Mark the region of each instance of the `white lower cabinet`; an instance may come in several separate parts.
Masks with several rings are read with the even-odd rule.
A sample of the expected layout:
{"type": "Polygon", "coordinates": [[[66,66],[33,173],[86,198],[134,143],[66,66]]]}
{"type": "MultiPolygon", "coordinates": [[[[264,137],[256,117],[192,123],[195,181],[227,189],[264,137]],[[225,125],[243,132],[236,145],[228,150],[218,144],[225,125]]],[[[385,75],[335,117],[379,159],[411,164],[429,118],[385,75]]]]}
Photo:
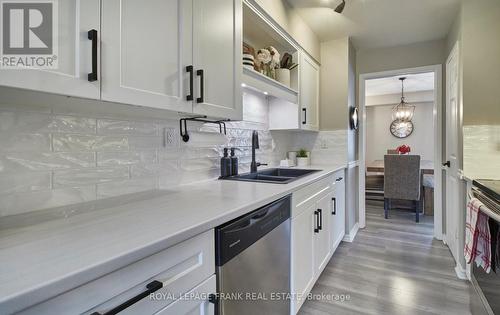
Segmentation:
{"type": "Polygon", "coordinates": [[[209,301],[210,294],[216,294],[216,276],[214,275],[190,291],[181,299],[174,302],[158,312],[154,315],[211,315],[215,314],[215,305],[209,301]]]}
{"type": "MultiPolygon", "coordinates": [[[[314,236],[315,214],[316,209],[314,204],[292,219],[292,250],[291,275],[292,293],[297,294],[297,298],[306,295],[310,290],[314,284],[315,269],[314,262],[314,250],[315,238],[314,236]]],[[[303,302],[303,300],[294,299],[292,302],[292,308],[298,310],[303,302]]]]}
{"type": "Polygon", "coordinates": [[[294,296],[291,308],[292,315],[297,313],[320,275],[330,260],[336,248],[343,238],[345,229],[344,194],[343,170],[329,177],[319,180],[293,193],[292,198],[292,227],[291,232],[292,236],[291,249],[291,291],[294,296]]]}
{"type": "Polygon", "coordinates": [[[345,234],[345,179],[344,172],[343,170],[336,173],[334,177],[333,186],[332,199],[331,224],[331,236],[332,238],[331,247],[332,253],[336,249],[342,240],[345,234]]]}
{"type": "Polygon", "coordinates": [[[291,314],[296,314],[306,299],[315,282],[328,263],[332,254],[331,247],[331,225],[332,199],[333,193],[331,188],[334,177],[327,177],[311,184],[293,193],[292,198],[292,208],[291,277],[291,291],[294,296],[291,308],[291,314]]]}
{"type": "Polygon", "coordinates": [[[328,191],[318,198],[316,205],[317,208],[315,212],[317,221],[314,236],[314,262],[316,274],[321,273],[329,261],[332,246],[331,245],[331,226],[330,222],[331,212],[332,191],[328,191]]]}
{"type": "Polygon", "coordinates": [[[211,314],[209,310],[214,308],[205,302],[209,295],[190,299],[178,299],[187,292],[215,293],[215,251],[214,231],[210,230],[157,253],[108,274],[22,311],[18,314],[54,315],[65,314],[84,314],[101,315],[110,312],[115,313],[118,309],[120,314],[139,314],[143,315],[154,314],[161,311],[165,314],[211,314]],[[196,308],[200,311],[193,312],[196,308]]]}

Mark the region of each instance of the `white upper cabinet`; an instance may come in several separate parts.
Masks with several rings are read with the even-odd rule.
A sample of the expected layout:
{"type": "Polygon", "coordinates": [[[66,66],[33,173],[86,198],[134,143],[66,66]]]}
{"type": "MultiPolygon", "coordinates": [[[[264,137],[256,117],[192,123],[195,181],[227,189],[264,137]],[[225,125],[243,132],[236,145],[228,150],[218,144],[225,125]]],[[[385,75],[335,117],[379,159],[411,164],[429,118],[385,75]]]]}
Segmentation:
{"type": "Polygon", "coordinates": [[[215,118],[238,120],[242,119],[241,65],[242,51],[242,2],[237,0],[106,0],[58,1],[57,54],[59,68],[50,70],[28,69],[0,69],[0,85],[80,97],[208,116],[215,118]]]}
{"type": "Polygon", "coordinates": [[[242,118],[241,71],[241,1],[231,0],[149,0],[145,1],[127,0],[108,0],[103,2],[102,59],[103,78],[102,87],[102,96],[103,100],[205,115],[211,117],[237,120],[242,118]]]}
{"type": "Polygon", "coordinates": [[[269,126],[270,130],[298,130],[319,131],[319,94],[320,66],[302,50],[293,56],[298,55],[299,64],[298,69],[298,82],[293,84],[298,87],[298,104],[282,97],[274,97],[269,99],[269,126]]]}
{"type": "MultiPolygon", "coordinates": [[[[40,70],[27,68],[22,70],[16,69],[0,69],[0,85],[66,95],[95,99],[100,99],[99,47],[100,15],[100,0],[88,0],[82,1],[74,0],[56,1],[58,16],[56,28],[58,34],[57,39],[52,42],[57,48],[57,69],[40,70]],[[95,73],[96,77],[89,81],[89,73],[95,73]],[[93,35],[97,35],[93,40],[89,38],[89,33],[93,35]]],[[[29,40],[23,39],[24,46],[35,39],[31,36],[29,40]]]]}
{"type": "Polygon", "coordinates": [[[194,45],[193,49],[195,74],[195,95],[193,109],[194,113],[210,116],[237,120],[242,119],[242,106],[241,77],[242,70],[241,66],[242,46],[242,2],[238,0],[194,0],[193,20],[194,30],[194,45]]]}
{"type": "Polygon", "coordinates": [[[315,131],[319,130],[319,88],[320,68],[318,64],[305,53],[302,51],[300,59],[300,65],[299,76],[300,74],[299,102],[301,114],[300,128],[306,130],[311,130],[315,131]]]}
{"type": "Polygon", "coordinates": [[[193,33],[192,26],[192,1],[178,0],[149,0],[145,1],[127,0],[107,0],[103,2],[102,22],[102,68],[103,72],[102,95],[103,100],[185,112],[192,112],[190,74],[185,67],[192,66],[193,33]]]}

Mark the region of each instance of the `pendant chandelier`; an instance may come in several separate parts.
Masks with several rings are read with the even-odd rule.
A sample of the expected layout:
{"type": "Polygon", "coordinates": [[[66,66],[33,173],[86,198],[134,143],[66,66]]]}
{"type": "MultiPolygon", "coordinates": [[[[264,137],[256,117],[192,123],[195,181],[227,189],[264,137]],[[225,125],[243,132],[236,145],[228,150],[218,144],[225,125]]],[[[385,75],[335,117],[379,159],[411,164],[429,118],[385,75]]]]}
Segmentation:
{"type": "Polygon", "coordinates": [[[401,80],[401,102],[393,108],[392,113],[392,117],[393,121],[408,122],[412,120],[414,114],[415,106],[410,105],[405,101],[404,92],[404,81],[407,77],[402,77],[398,79],[401,80]]]}

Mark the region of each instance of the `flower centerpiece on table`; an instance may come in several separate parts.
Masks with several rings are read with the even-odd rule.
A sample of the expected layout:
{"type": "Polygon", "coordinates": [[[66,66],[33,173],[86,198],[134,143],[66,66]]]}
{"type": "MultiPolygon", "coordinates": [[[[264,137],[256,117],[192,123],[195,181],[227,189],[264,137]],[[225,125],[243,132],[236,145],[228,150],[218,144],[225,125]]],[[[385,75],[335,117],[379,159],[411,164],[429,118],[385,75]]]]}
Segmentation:
{"type": "Polygon", "coordinates": [[[411,147],[409,145],[403,144],[405,145],[398,146],[396,149],[399,154],[409,154],[411,151],[411,147]]]}

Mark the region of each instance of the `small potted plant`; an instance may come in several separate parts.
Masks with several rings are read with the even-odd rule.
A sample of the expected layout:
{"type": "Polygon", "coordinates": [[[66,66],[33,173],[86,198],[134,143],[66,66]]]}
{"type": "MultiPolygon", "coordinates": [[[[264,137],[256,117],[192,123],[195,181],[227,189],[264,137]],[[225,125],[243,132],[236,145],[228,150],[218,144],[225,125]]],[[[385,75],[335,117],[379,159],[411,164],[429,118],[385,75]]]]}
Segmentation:
{"type": "Polygon", "coordinates": [[[304,149],[300,149],[297,153],[297,166],[301,167],[310,165],[310,159],[309,152],[304,149]]]}

